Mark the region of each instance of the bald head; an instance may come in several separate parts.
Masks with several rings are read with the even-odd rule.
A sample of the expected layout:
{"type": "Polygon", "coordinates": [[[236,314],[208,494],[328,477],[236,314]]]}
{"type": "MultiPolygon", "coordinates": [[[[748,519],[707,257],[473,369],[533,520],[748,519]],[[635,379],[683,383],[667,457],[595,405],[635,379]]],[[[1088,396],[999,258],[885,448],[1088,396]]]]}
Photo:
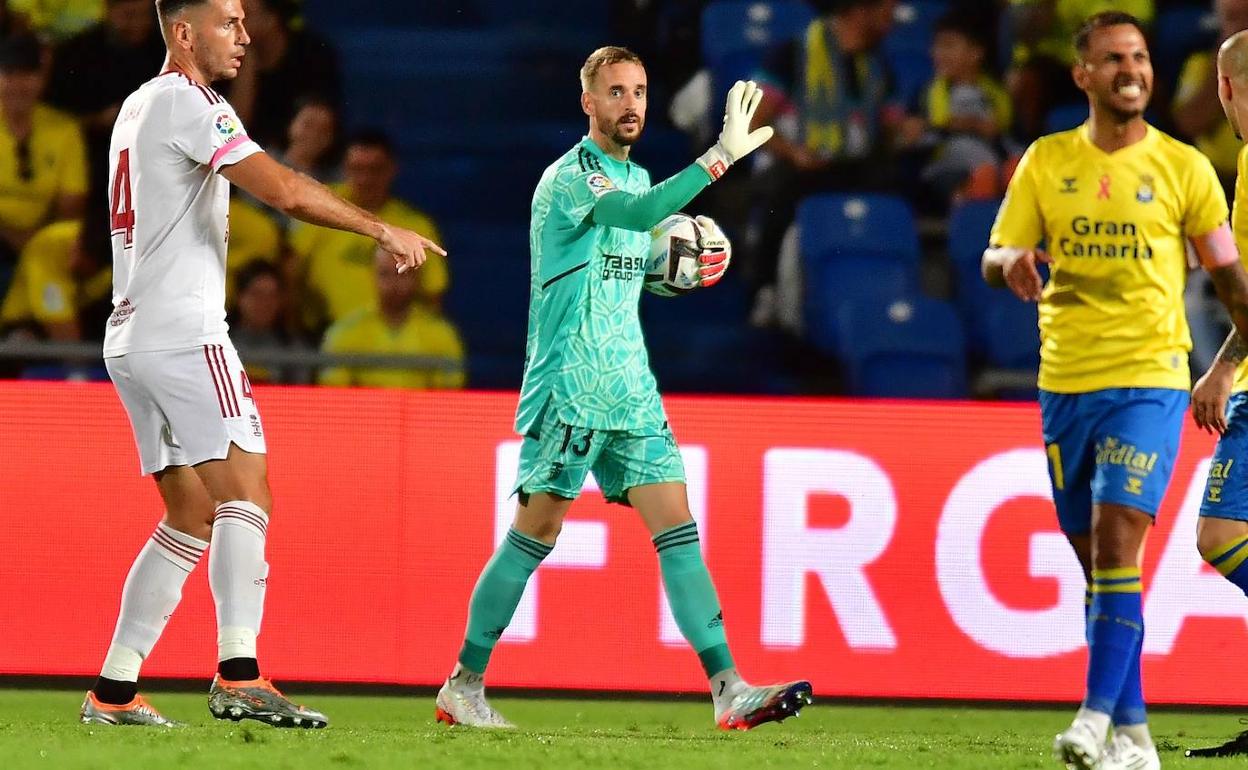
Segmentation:
{"type": "Polygon", "coordinates": [[[1244,134],[1242,129],[1248,124],[1248,30],[1233,33],[1220,47],[1217,59],[1219,97],[1226,115],[1237,137],[1243,138],[1244,134]]]}
{"type": "Polygon", "coordinates": [[[1217,62],[1219,74],[1237,83],[1248,82],[1248,29],[1233,34],[1220,46],[1217,62]]]}

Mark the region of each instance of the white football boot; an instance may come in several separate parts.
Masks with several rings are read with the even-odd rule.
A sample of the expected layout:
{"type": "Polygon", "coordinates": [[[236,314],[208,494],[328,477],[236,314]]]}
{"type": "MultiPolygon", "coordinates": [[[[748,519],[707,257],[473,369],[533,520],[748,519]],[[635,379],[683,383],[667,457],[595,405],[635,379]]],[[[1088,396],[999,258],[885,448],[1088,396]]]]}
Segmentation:
{"type": "Polygon", "coordinates": [[[436,721],[446,724],[495,729],[514,729],[514,725],[507,720],[488,703],[485,697],[483,687],[474,687],[454,686],[449,679],[441,688],[437,694],[435,715],[436,721]]]}
{"type": "Polygon", "coordinates": [[[1054,756],[1068,770],[1100,770],[1100,763],[1104,750],[1104,743],[1093,726],[1085,720],[1075,720],[1070,727],[1055,737],[1053,745],[1054,756]]]}
{"type": "Polygon", "coordinates": [[[1128,736],[1122,733],[1116,733],[1111,740],[1101,759],[1098,770],[1160,770],[1161,762],[1155,746],[1142,747],[1137,744],[1128,736]]]}

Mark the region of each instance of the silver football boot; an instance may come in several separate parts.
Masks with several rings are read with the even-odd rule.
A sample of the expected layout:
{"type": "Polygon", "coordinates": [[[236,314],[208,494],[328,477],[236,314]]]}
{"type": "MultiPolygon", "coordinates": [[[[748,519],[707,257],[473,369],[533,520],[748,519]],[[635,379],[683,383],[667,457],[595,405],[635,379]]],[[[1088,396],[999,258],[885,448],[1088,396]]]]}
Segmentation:
{"type": "Polygon", "coordinates": [[[139,694],[130,703],[122,705],[108,704],[99,701],[90,690],[86,695],[80,710],[80,722],[84,724],[148,726],[169,728],[182,726],[182,724],[164,717],[139,694]]]}
{"type": "Polygon", "coordinates": [[[812,702],[812,687],[806,680],[766,686],[743,685],[724,710],[716,715],[717,726],[724,730],[748,730],[768,722],[780,722],[789,717],[800,716],[800,710],[812,702]]]}
{"type": "Polygon", "coordinates": [[[262,678],[247,681],[235,682],[223,680],[219,675],[214,677],[209,697],[209,709],[215,718],[236,721],[251,719],[276,727],[323,728],[328,724],[327,717],[323,714],[292,702],[273,686],[269,680],[262,678]]]}

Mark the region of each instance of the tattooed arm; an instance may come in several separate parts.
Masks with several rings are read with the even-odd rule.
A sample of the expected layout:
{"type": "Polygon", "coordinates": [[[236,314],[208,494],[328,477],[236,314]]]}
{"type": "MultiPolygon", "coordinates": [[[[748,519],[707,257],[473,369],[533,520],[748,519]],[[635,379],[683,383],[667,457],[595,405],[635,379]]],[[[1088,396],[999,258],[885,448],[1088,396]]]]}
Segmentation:
{"type": "Polygon", "coordinates": [[[1218,352],[1217,360],[1234,368],[1238,368],[1238,365],[1248,358],[1248,342],[1239,334],[1238,330],[1232,330],[1218,352]]]}
{"type": "Polygon", "coordinates": [[[1231,330],[1210,368],[1197,382],[1193,389],[1191,406],[1193,418],[1199,428],[1208,432],[1222,434],[1227,429],[1226,407],[1236,372],[1242,362],[1248,358],[1248,343],[1236,328],[1231,330]]]}
{"type": "Polygon", "coordinates": [[[1227,427],[1226,406],[1238,367],[1248,356],[1248,280],[1248,274],[1241,263],[1235,237],[1228,222],[1203,235],[1191,238],[1191,245],[1201,265],[1210,276],[1218,297],[1227,309],[1234,327],[1209,369],[1197,382],[1192,391],[1192,414],[1197,426],[1208,432],[1224,433],[1227,427]]]}
{"type": "Polygon", "coordinates": [[[1209,275],[1213,283],[1218,297],[1230,314],[1233,325],[1243,339],[1248,340],[1248,274],[1242,264],[1234,235],[1228,223],[1224,223],[1208,233],[1190,238],[1191,245],[1201,265],[1209,275]]]}
{"type": "MultiPolygon", "coordinates": [[[[1232,323],[1240,338],[1239,345],[1244,345],[1243,341],[1248,339],[1248,274],[1240,263],[1237,261],[1231,264],[1208,270],[1219,299],[1228,310],[1232,323]]],[[[1224,345],[1222,352],[1226,352],[1228,346],[1224,345]]]]}

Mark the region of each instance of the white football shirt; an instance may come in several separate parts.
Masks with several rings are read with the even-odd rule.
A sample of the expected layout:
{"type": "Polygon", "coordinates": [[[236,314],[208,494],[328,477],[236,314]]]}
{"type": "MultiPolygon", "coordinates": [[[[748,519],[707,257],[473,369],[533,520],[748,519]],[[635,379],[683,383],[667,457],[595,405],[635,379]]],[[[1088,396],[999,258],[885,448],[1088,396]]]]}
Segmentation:
{"type": "Polygon", "coordinates": [[[124,101],[111,137],[109,182],[113,260],[113,307],[105,333],[104,356],[229,343],[225,318],[226,257],[228,237],[229,182],[216,172],[262,150],[246,133],[234,110],[218,93],[173,70],[147,82],[124,101]]]}

